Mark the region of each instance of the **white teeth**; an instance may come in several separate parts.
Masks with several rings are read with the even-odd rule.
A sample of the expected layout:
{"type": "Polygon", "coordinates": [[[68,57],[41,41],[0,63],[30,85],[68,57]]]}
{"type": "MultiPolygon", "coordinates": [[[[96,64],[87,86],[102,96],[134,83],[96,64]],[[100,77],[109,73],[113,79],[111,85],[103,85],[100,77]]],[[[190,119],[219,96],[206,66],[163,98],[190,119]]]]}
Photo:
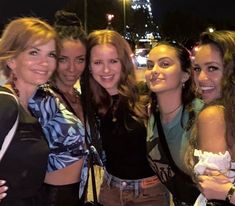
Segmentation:
{"type": "Polygon", "coordinates": [[[104,79],[109,79],[113,77],[113,75],[110,75],[106,76],[100,76],[104,79]]]}
{"type": "Polygon", "coordinates": [[[48,72],[44,71],[37,71],[39,70],[35,71],[35,73],[42,74],[46,74],[48,72]]]}
{"type": "Polygon", "coordinates": [[[204,86],[206,87],[201,87],[201,90],[204,91],[211,90],[215,88],[212,86],[204,86]]]}

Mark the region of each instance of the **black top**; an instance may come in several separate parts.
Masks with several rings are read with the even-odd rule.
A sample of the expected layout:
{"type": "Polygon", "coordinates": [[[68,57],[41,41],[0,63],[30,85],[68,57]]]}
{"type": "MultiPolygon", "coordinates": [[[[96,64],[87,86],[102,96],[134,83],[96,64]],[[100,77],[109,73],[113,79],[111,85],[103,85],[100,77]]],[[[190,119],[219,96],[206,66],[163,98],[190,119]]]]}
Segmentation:
{"type": "MultiPolygon", "coordinates": [[[[7,195],[1,202],[1,206],[11,206],[15,205],[20,206],[42,206],[39,200],[39,192],[44,181],[49,150],[47,143],[43,135],[41,127],[35,118],[26,113],[22,107],[20,107],[20,118],[18,127],[16,133],[11,142],[0,164],[0,179],[6,180],[8,188],[7,195]]],[[[1,100],[0,103],[0,120],[1,124],[0,137],[0,146],[1,146],[6,135],[14,123],[17,115],[18,108],[14,98],[6,95],[0,95],[1,100]]],[[[0,90],[7,90],[1,87],[0,90]]]]}
{"type": "MultiPolygon", "coordinates": [[[[103,147],[105,151],[106,155],[106,168],[109,173],[113,175],[122,179],[139,179],[149,177],[154,175],[154,173],[150,167],[147,159],[146,152],[146,128],[143,123],[141,123],[134,119],[131,115],[131,113],[128,109],[126,103],[120,102],[115,112],[112,107],[105,116],[101,118],[100,127],[100,134],[102,139],[103,147]]],[[[112,97],[116,99],[116,96],[112,97]]]]}

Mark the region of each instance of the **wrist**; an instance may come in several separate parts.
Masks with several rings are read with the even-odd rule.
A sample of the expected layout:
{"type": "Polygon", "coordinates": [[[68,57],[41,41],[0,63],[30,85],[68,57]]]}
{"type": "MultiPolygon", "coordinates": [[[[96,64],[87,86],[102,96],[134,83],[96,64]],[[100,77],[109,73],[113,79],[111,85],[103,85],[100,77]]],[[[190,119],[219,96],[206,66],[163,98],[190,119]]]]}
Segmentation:
{"type": "Polygon", "coordinates": [[[235,191],[235,185],[232,185],[228,191],[227,195],[226,196],[225,201],[228,203],[230,203],[235,191]]]}

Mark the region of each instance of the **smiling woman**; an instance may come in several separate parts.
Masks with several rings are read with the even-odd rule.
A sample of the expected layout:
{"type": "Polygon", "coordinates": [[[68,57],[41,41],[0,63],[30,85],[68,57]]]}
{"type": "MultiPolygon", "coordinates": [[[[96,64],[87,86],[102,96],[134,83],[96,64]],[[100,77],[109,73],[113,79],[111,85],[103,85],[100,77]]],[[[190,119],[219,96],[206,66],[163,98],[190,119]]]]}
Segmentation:
{"type": "Polygon", "coordinates": [[[0,143],[1,145],[6,135],[12,126],[19,111],[19,124],[13,139],[9,146],[7,151],[0,164],[0,177],[6,181],[6,186],[8,187],[7,196],[1,201],[1,205],[6,206],[14,205],[25,206],[39,206],[43,205],[43,200],[40,193],[44,179],[49,151],[48,145],[42,131],[41,127],[37,121],[28,110],[28,102],[30,98],[36,90],[38,85],[46,83],[56,67],[56,56],[58,53],[58,46],[59,44],[56,32],[48,23],[36,18],[19,18],[10,22],[6,27],[3,33],[0,43],[0,62],[1,68],[9,79],[7,83],[0,88],[1,91],[6,91],[15,95],[20,104],[18,108],[15,101],[11,98],[7,98],[1,97],[0,106],[1,129],[0,134],[0,143]]]}

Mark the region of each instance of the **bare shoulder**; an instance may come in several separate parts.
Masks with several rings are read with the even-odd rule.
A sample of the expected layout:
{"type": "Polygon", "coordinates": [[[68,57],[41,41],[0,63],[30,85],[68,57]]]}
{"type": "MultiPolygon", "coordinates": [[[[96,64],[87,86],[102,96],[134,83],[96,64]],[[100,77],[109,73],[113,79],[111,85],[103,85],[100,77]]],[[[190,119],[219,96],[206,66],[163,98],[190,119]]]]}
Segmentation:
{"type": "Polygon", "coordinates": [[[226,125],[224,117],[224,106],[214,105],[213,106],[209,106],[202,110],[199,114],[197,125],[198,131],[199,144],[201,148],[202,149],[207,151],[216,152],[222,152],[226,150],[227,149],[226,138],[226,125]]]}

